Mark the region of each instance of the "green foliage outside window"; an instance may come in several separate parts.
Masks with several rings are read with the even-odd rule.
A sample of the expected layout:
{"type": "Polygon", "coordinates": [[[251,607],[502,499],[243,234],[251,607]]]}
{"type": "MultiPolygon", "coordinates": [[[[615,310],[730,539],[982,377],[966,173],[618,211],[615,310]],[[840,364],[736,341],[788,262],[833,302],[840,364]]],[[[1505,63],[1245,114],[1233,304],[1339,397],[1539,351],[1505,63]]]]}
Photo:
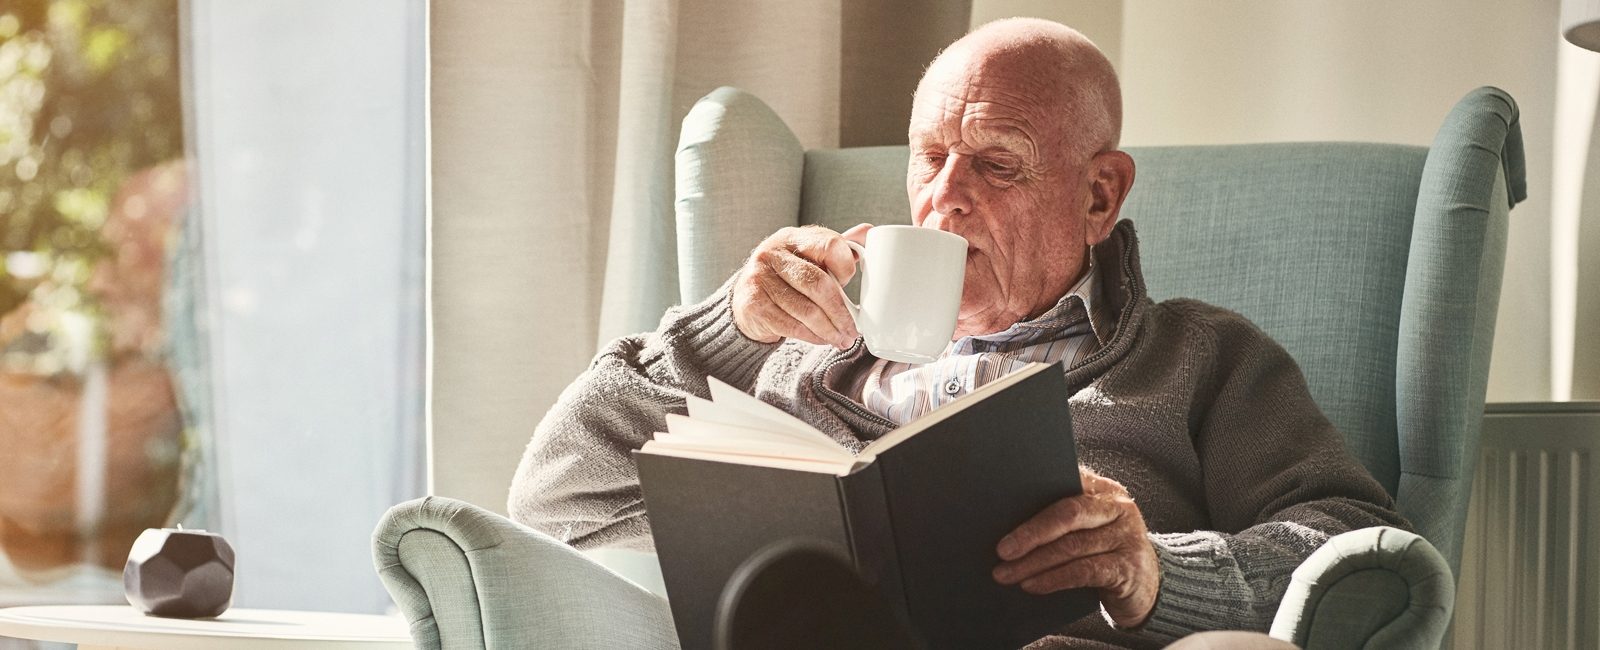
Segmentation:
{"type": "Polygon", "coordinates": [[[106,354],[107,326],[90,281],[97,264],[117,251],[101,232],[121,184],[133,173],[182,157],[184,151],[176,0],[23,0],[0,9],[0,318],[29,304],[31,313],[0,332],[0,369],[45,374],[74,370],[74,361],[106,354]]]}

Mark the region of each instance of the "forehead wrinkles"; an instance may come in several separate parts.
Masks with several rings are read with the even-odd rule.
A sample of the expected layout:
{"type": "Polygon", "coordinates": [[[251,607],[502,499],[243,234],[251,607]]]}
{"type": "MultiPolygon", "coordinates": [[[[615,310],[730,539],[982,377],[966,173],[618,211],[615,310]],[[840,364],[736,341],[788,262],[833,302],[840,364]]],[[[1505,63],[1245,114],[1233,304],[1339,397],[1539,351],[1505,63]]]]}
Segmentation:
{"type": "Polygon", "coordinates": [[[935,101],[918,102],[928,108],[917,113],[912,131],[913,140],[932,140],[949,147],[961,145],[975,149],[999,146],[1020,154],[1037,157],[1039,132],[1024,107],[1028,105],[1028,97],[987,87],[983,92],[967,93],[978,96],[969,98],[960,94],[937,89],[927,89],[928,94],[937,94],[935,101]]]}
{"type": "Polygon", "coordinates": [[[1015,116],[1013,112],[991,102],[969,103],[961,121],[961,132],[965,141],[980,148],[991,145],[1000,146],[1019,154],[1032,157],[1036,155],[1035,136],[1031,125],[1026,119],[1015,116]]]}

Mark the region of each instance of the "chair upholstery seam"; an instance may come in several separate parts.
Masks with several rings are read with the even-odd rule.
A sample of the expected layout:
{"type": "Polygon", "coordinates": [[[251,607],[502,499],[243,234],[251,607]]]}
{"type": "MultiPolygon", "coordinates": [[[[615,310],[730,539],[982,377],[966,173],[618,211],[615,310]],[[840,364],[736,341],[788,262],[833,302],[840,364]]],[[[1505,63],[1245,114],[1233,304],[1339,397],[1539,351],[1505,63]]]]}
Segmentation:
{"type": "Polygon", "coordinates": [[[489,640],[486,627],[486,621],[483,615],[484,609],[483,598],[479,591],[478,581],[472,571],[473,561],[457,540],[446,531],[426,526],[419,526],[406,531],[397,538],[394,547],[399,565],[422,587],[424,594],[428,596],[428,612],[427,617],[435,619],[435,631],[440,634],[440,646],[444,646],[443,632],[438,627],[435,606],[427,585],[405,566],[398,550],[406,536],[419,531],[429,531],[437,533],[446,539],[459,553],[468,566],[467,575],[478,611],[477,622],[481,639],[487,649],[489,640]]]}
{"type": "MultiPolygon", "coordinates": [[[[1373,631],[1380,631],[1389,627],[1402,616],[1411,609],[1411,594],[1413,583],[1398,572],[1382,567],[1368,567],[1354,571],[1347,572],[1336,580],[1326,586],[1316,598],[1314,605],[1307,609],[1308,615],[1304,627],[1306,631],[1306,638],[1301,642],[1309,642],[1310,633],[1315,627],[1315,621],[1319,614],[1319,610],[1329,594],[1337,585],[1356,573],[1367,570],[1377,570],[1386,571],[1397,576],[1407,586],[1407,605],[1399,613],[1375,627],[1373,631]]],[[[1370,636],[1362,643],[1362,648],[1372,648],[1372,640],[1370,636]]]]}

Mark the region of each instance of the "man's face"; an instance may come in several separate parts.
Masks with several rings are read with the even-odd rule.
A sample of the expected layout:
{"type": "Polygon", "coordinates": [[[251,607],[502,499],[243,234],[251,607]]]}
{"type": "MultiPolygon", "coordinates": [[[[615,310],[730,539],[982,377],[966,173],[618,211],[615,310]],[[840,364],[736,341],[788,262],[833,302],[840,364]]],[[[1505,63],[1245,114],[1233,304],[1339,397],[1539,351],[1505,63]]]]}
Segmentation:
{"type": "Polygon", "coordinates": [[[935,228],[963,236],[969,245],[956,337],[996,332],[1048,310],[1066,291],[1081,270],[1086,246],[1085,215],[1089,205],[1083,160],[1074,160],[1070,130],[1054,98],[1061,89],[1041,88],[1026,65],[983,65],[960,60],[930,69],[915,98],[909,129],[910,154],[907,187],[915,225],[935,228]]]}

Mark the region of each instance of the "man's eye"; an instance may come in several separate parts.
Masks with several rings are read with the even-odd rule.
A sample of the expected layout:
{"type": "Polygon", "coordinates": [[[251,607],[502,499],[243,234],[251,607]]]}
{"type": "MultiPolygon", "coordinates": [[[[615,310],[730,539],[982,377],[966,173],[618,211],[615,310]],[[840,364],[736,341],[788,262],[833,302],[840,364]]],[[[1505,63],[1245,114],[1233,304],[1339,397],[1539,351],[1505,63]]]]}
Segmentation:
{"type": "Polygon", "coordinates": [[[1009,179],[1015,176],[1015,168],[1003,164],[988,160],[983,160],[978,163],[979,167],[983,172],[998,178],[1009,179]]]}
{"type": "Polygon", "coordinates": [[[940,153],[925,153],[922,157],[924,163],[929,166],[936,168],[941,167],[946,159],[946,154],[940,153]]]}

